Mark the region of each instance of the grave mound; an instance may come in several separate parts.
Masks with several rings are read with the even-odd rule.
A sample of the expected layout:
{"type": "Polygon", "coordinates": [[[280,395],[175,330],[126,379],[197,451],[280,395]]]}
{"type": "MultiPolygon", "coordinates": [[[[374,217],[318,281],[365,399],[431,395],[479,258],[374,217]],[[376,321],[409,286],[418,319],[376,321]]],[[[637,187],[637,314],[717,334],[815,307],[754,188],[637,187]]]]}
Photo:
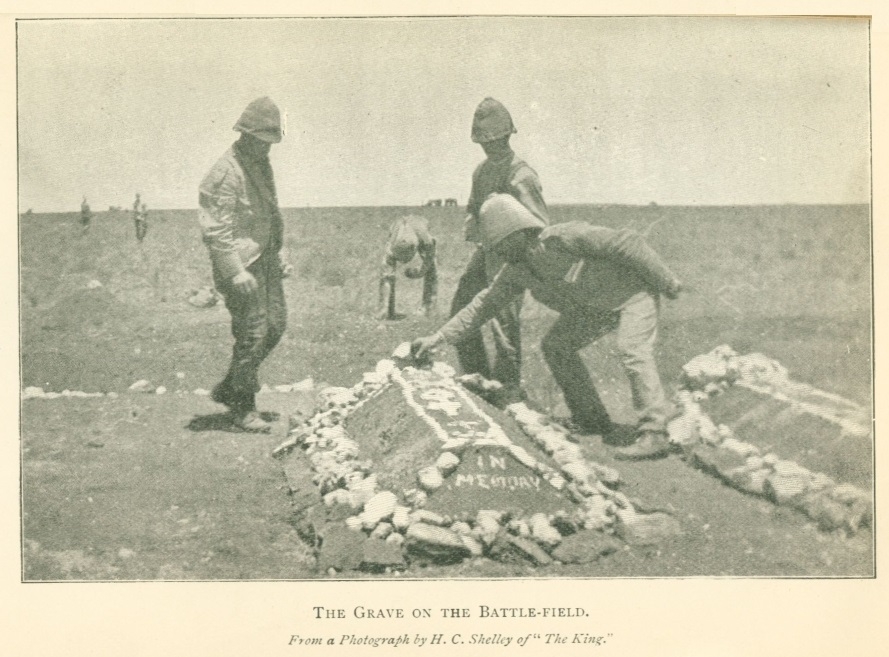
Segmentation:
{"type": "Polygon", "coordinates": [[[437,363],[415,368],[404,345],[396,351],[395,360],[383,360],[353,388],[327,388],[319,392],[319,409],[312,418],[294,417],[289,439],[274,451],[282,456],[295,507],[295,521],[301,535],[318,549],[318,567],[330,572],[358,568],[366,570],[402,569],[408,563],[454,563],[466,558],[481,557],[546,565],[554,560],[588,563],[615,551],[620,544],[616,536],[657,535],[654,542],[678,531],[678,523],[664,522],[663,514],[643,514],[617,489],[621,476],[613,469],[588,460],[569,432],[521,403],[500,411],[461,385],[448,365],[437,363]],[[559,549],[565,537],[572,539],[559,549]]]}
{"type": "Polygon", "coordinates": [[[748,493],[765,496],[777,504],[791,506],[811,517],[823,530],[841,530],[852,534],[873,521],[872,468],[873,447],[868,410],[835,394],[825,392],[791,378],[782,364],[761,354],[740,355],[726,345],[690,360],[683,368],[682,387],[677,397],[683,412],[668,425],[671,440],[683,446],[691,462],[717,476],[730,485],[748,493]]]}

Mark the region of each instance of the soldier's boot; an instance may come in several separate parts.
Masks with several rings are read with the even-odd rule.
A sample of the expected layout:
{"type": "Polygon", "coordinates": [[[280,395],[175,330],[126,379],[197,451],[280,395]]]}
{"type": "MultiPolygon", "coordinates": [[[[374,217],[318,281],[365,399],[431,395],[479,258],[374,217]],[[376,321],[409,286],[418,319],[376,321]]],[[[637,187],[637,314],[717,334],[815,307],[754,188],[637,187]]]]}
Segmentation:
{"type": "Polygon", "coordinates": [[[228,386],[227,380],[225,380],[214,387],[211,392],[211,399],[215,402],[230,407],[234,405],[236,401],[234,393],[228,386]]]}
{"type": "Polygon", "coordinates": [[[645,431],[640,433],[636,441],[632,445],[615,449],[614,458],[621,460],[638,460],[662,458],[667,456],[671,450],[671,446],[666,432],[652,431],[645,431]]]}
{"type": "Polygon", "coordinates": [[[253,433],[270,433],[272,425],[264,420],[262,418],[258,412],[254,410],[250,410],[242,413],[235,413],[232,420],[234,425],[243,431],[253,433]]]}

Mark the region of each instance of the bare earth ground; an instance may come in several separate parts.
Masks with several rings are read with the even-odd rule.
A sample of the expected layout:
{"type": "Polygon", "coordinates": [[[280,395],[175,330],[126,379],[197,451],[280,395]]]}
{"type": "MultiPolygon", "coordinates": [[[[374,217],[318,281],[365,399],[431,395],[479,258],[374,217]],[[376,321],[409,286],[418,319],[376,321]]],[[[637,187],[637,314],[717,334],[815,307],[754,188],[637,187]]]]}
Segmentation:
{"type": "MultiPolygon", "coordinates": [[[[312,402],[299,394],[261,395],[262,408],[282,415],[270,437],[232,433],[210,399],[183,392],[212,386],[226,367],[231,341],[225,309],[196,309],[184,302],[188,290],[210,284],[209,268],[192,211],[154,212],[145,245],[137,247],[129,215],[99,214],[88,234],[80,234],[74,213],[21,218],[22,383],[51,390],[118,391],[120,398],[31,400],[22,403],[22,476],[23,576],[26,580],[91,579],[297,579],[318,577],[309,551],[296,536],[280,465],[268,453],[286,437],[286,415],[312,402]],[[133,381],[145,378],[170,390],[163,396],[124,392],[133,381]],[[94,278],[103,284],[100,289],[86,289],[94,278]]],[[[556,221],[578,219],[640,229],[695,291],[663,307],[658,355],[664,381],[672,385],[687,359],[726,342],[741,352],[760,351],[781,361],[797,379],[871,407],[869,216],[867,207],[645,208],[568,206],[552,209],[556,221]]],[[[272,385],[312,378],[336,385],[352,385],[401,341],[432,331],[443,316],[471,249],[461,241],[461,211],[452,209],[338,208],[287,211],[287,240],[296,274],[287,284],[290,327],[264,368],[263,379],[272,385]],[[377,270],[389,220],[409,211],[427,215],[439,240],[442,271],[439,318],[381,322],[371,319],[376,302],[377,270]]],[[[535,569],[483,561],[445,568],[408,569],[403,577],[628,576],[870,576],[873,572],[872,534],[868,529],[851,538],[822,533],[796,512],[732,490],[673,456],[663,461],[636,464],[611,462],[610,447],[588,441],[589,453],[622,471],[625,492],[673,509],[685,533],[658,548],[633,548],[592,565],[535,569]]],[[[526,386],[534,405],[560,414],[566,410],[536,347],[555,315],[528,298],[523,312],[526,386]]],[[[607,338],[586,354],[615,420],[629,422],[628,390],[607,338]]],[[[409,313],[419,301],[419,285],[402,278],[398,280],[399,311],[409,313]]],[[[812,457],[829,458],[838,445],[811,444],[812,457]]],[[[439,356],[455,364],[451,350],[439,356]]]]}

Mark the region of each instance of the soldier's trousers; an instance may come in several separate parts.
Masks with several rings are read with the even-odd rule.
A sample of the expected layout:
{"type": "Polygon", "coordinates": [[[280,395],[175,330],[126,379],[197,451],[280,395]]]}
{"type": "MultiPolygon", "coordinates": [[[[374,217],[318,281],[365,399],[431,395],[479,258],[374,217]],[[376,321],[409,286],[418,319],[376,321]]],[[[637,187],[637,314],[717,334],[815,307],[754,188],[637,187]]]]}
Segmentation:
{"type": "Polygon", "coordinates": [[[638,415],[637,431],[664,431],[671,408],[661,383],[654,358],[654,349],[657,333],[658,301],[649,293],[640,291],[615,311],[600,313],[577,312],[560,316],[542,342],[542,350],[549,369],[562,391],[575,423],[590,429],[606,429],[610,424],[607,412],[596,390],[589,373],[578,352],[608,332],[615,331],[620,358],[631,387],[633,406],[638,415]]]}
{"type": "Polygon", "coordinates": [[[235,411],[255,410],[255,394],[259,391],[258,371],[261,364],[281,339],[286,326],[286,305],[283,290],[281,267],[276,254],[267,251],[246,269],[256,278],[258,289],[254,292],[246,295],[234,289],[230,279],[224,280],[214,272],[214,278],[217,290],[224,296],[226,306],[231,316],[231,330],[235,341],[229,370],[217,388],[231,409],[235,411]]]}
{"type": "MultiPolygon", "coordinates": [[[[499,381],[504,387],[504,403],[510,403],[522,400],[521,379],[521,348],[520,313],[524,292],[502,308],[490,322],[495,350],[494,362],[490,365],[481,331],[476,331],[465,336],[456,346],[460,366],[464,374],[478,373],[487,378],[499,381]]],[[[484,250],[477,248],[460,280],[451,304],[450,317],[454,315],[471,302],[476,295],[488,286],[489,281],[484,250]]]]}

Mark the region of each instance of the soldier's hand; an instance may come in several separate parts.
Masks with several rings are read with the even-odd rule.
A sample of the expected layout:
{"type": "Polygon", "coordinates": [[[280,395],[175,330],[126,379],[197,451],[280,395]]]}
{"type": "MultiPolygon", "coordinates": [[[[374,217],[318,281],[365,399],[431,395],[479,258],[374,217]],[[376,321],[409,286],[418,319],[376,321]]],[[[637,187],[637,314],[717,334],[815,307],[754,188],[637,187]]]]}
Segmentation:
{"type": "Polygon", "coordinates": [[[420,359],[428,355],[438,345],[441,340],[441,335],[437,333],[432,335],[415,339],[411,345],[411,353],[415,359],[420,359]]]}
{"type": "Polygon", "coordinates": [[[664,292],[666,297],[671,300],[675,300],[683,289],[683,285],[679,279],[673,279],[668,287],[664,292]]]}
{"type": "Polygon", "coordinates": [[[282,263],[281,270],[281,274],[283,278],[288,278],[294,273],[294,268],[292,264],[288,263],[282,263]]]}
{"type": "Polygon", "coordinates": [[[246,295],[255,292],[258,288],[258,284],[254,276],[248,271],[244,271],[232,277],[232,284],[238,292],[246,295]]]}

